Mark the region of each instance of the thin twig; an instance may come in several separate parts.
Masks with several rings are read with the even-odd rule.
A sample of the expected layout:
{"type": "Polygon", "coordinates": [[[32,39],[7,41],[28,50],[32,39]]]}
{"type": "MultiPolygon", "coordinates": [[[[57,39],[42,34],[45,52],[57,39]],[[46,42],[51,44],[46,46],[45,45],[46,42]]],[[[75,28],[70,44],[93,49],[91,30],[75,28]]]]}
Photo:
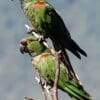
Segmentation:
{"type": "Polygon", "coordinates": [[[60,71],[60,64],[59,57],[59,53],[57,51],[56,56],[57,63],[56,70],[56,71],[54,83],[53,90],[54,91],[53,100],[58,100],[58,87],[57,89],[59,79],[60,71]]]}

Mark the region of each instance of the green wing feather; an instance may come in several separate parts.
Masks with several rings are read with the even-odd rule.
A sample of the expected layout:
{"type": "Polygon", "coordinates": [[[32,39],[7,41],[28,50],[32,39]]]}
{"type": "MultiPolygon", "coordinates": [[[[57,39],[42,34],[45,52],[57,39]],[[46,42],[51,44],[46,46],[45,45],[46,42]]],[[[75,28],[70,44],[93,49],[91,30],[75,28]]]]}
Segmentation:
{"type": "MultiPolygon", "coordinates": [[[[83,89],[82,85],[80,85],[76,79],[77,78],[70,79],[64,65],[61,63],[60,66],[60,79],[59,77],[58,85],[59,89],[60,89],[65,92],[67,92],[70,96],[76,100],[91,100],[91,96],[83,89]]],[[[38,56],[34,58],[33,59],[33,64],[35,60],[35,65],[38,70],[40,74],[47,82],[49,84],[52,86],[54,82],[56,68],[57,62],[55,58],[55,57],[50,54],[49,55],[49,56],[42,59],[42,61],[37,61],[39,60],[38,56]]]]}
{"type": "MultiPolygon", "coordinates": [[[[21,40],[21,44],[23,48],[22,50],[26,50],[32,53],[35,53],[34,57],[32,57],[32,64],[34,64],[36,69],[38,69],[39,72],[42,77],[46,80],[49,85],[53,86],[54,81],[55,77],[56,68],[57,64],[57,60],[56,59],[44,45],[40,43],[39,42],[36,38],[33,37],[35,36],[30,36],[21,40]],[[47,52],[49,53],[46,53],[47,52]]],[[[67,66],[65,67],[63,62],[60,61],[60,77],[58,83],[58,88],[67,93],[74,99],[77,100],[91,100],[91,98],[89,94],[85,91],[82,85],[80,85],[79,81],[75,78],[77,77],[72,76],[74,77],[70,78],[69,69],[68,71],[67,66]]]]}

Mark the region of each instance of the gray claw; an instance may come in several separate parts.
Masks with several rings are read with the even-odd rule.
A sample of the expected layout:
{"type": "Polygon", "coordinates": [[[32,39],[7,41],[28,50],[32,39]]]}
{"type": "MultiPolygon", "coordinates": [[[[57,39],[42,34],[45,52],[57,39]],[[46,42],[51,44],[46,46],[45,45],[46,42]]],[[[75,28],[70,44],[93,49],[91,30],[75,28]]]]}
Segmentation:
{"type": "Polygon", "coordinates": [[[44,40],[45,42],[44,36],[42,34],[41,36],[39,36],[38,40],[41,44],[44,40]]]}
{"type": "Polygon", "coordinates": [[[30,27],[27,31],[28,34],[32,34],[32,32],[36,32],[37,34],[36,30],[30,27]]]}

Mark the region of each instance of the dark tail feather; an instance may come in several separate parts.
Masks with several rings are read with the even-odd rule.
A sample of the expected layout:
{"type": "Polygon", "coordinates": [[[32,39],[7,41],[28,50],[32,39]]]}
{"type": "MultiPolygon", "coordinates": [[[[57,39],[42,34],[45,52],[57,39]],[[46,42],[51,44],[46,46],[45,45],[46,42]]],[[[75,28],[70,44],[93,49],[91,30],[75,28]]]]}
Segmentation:
{"type": "Polygon", "coordinates": [[[85,51],[81,49],[78,45],[74,40],[70,39],[68,45],[67,49],[71,51],[72,53],[80,59],[81,59],[80,53],[81,54],[86,57],[87,57],[87,55],[85,51]]]}
{"type": "Polygon", "coordinates": [[[78,52],[74,50],[74,51],[70,49],[70,50],[77,58],[81,59],[81,57],[79,53],[80,52],[78,52]]]}
{"type": "Polygon", "coordinates": [[[70,69],[68,70],[72,73],[69,73],[73,76],[71,77],[76,77],[76,75],[74,71],[70,61],[67,53],[65,50],[65,49],[62,48],[61,51],[62,51],[61,55],[61,59],[64,63],[64,64],[69,67],[66,69],[70,69]]]}
{"type": "MultiPolygon", "coordinates": [[[[77,76],[74,71],[70,61],[67,52],[65,51],[65,48],[62,47],[59,43],[53,41],[53,44],[56,51],[58,51],[61,50],[61,57],[60,60],[64,63],[69,73],[70,78],[73,78],[73,77],[76,78],[79,81],[78,77],[77,76]]],[[[80,83],[80,82],[79,83],[80,83]]]]}

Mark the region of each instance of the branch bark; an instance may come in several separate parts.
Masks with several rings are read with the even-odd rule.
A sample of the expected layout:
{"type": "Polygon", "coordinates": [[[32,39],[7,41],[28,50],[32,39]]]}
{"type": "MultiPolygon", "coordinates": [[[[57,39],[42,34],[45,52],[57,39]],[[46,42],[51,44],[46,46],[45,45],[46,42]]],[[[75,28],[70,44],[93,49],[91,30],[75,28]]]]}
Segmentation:
{"type": "Polygon", "coordinates": [[[54,83],[53,90],[54,91],[53,100],[58,100],[58,84],[60,73],[60,65],[59,56],[59,52],[56,53],[56,58],[57,62],[56,71],[54,83]]]}

